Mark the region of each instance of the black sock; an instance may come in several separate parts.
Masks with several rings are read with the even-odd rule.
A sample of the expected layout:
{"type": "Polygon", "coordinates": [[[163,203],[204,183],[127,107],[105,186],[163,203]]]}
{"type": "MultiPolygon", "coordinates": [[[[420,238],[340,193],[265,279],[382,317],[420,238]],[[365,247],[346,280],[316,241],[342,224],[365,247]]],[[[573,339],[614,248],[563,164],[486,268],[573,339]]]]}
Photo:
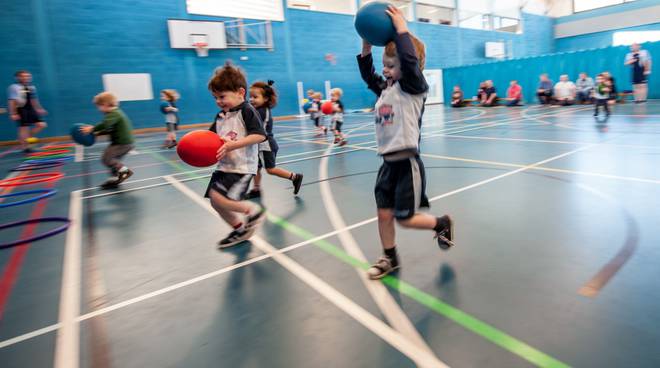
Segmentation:
{"type": "Polygon", "coordinates": [[[397,259],[397,254],[396,247],[395,247],[388,249],[384,249],[384,254],[389,258],[396,261],[397,259]]]}

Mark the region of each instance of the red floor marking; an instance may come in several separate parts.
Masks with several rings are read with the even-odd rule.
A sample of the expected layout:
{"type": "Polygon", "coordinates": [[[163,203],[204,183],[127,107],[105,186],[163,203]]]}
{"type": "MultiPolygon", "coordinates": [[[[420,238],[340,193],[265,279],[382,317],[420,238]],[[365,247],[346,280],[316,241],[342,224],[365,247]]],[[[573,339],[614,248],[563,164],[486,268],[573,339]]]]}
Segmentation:
{"type": "MultiPolygon", "coordinates": [[[[0,279],[0,321],[2,320],[4,308],[14,285],[18,277],[25,256],[30,247],[30,243],[22,245],[13,248],[11,256],[2,273],[2,277],[0,279]]],[[[39,201],[31,212],[30,219],[38,218],[42,216],[48,202],[48,198],[44,200],[39,201]]],[[[21,234],[21,239],[23,238],[32,236],[38,224],[28,224],[21,234]]],[[[46,188],[50,188],[54,186],[56,181],[47,183],[46,188]]]]}

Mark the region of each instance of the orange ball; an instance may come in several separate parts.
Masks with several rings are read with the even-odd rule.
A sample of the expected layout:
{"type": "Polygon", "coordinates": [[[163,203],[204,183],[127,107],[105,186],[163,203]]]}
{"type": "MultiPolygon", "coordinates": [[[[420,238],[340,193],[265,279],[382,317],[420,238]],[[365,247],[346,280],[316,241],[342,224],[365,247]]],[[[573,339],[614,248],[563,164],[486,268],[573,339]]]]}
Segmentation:
{"type": "Polygon", "coordinates": [[[327,101],[322,104],[321,109],[324,114],[329,115],[333,113],[333,102],[331,101],[327,101]]]}
{"type": "Polygon", "coordinates": [[[216,155],[218,150],[225,142],[214,132],[207,130],[196,130],[188,133],[183,136],[178,143],[177,148],[177,153],[182,160],[191,166],[200,167],[206,167],[211,166],[217,163],[216,155]]]}

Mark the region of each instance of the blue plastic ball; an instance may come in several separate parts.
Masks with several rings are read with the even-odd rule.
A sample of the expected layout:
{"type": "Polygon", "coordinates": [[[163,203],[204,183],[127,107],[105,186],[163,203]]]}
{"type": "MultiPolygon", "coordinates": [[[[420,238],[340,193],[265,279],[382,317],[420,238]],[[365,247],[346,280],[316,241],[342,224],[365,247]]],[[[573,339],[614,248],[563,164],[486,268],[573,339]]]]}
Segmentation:
{"type": "Polygon", "coordinates": [[[370,2],[359,9],[356,15],[355,22],[355,27],[360,37],[375,46],[384,46],[389,42],[393,40],[396,34],[395,30],[390,17],[385,11],[390,4],[383,2],[370,2]]]}
{"type": "Polygon", "coordinates": [[[70,134],[73,140],[77,143],[87,147],[92,146],[95,142],[95,136],[93,133],[87,134],[81,133],[80,128],[85,124],[75,124],[71,127],[70,134]]]}

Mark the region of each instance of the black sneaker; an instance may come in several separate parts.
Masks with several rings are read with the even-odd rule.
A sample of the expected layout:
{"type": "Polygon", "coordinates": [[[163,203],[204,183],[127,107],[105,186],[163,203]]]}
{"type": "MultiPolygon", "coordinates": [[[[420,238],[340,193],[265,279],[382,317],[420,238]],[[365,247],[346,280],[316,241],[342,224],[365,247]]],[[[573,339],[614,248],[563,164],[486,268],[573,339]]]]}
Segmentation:
{"type": "Polygon", "coordinates": [[[23,150],[23,153],[28,154],[37,152],[33,149],[28,147],[23,150]]]}
{"type": "Polygon", "coordinates": [[[248,229],[254,229],[265,219],[266,209],[262,206],[261,205],[259,210],[256,214],[248,216],[246,222],[245,227],[248,229]]]}
{"type": "Polygon", "coordinates": [[[234,230],[225,238],[218,242],[218,249],[224,249],[233,246],[249,239],[254,233],[254,228],[245,228],[242,230],[234,230]]]}
{"type": "Polygon", "coordinates": [[[119,171],[118,174],[118,179],[117,184],[120,184],[134,174],[133,173],[130,169],[125,170],[127,171],[119,171]]]}
{"type": "Polygon", "coordinates": [[[114,189],[118,188],[119,183],[118,178],[113,178],[110,178],[100,185],[100,188],[104,190],[114,189]]]}
{"type": "Polygon", "coordinates": [[[295,178],[292,180],[294,188],[294,195],[297,195],[301,187],[302,182],[303,178],[303,174],[301,173],[295,173],[295,178]]]}
{"type": "Polygon", "coordinates": [[[367,270],[367,274],[370,279],[373,280],[381,279],[393,271],[399,268],[398,260],[389,258],[385,255],[383,255],[367,270]]]}
{"type": "Polygon", "coordinates": [[[251,190],[247,193],[245,194],[244,199],[252,199],[259,198],[261,197],[261,193],[260,190],[253,190],[255,189],[251,190]]]}
{"type": "Polygon", "coordinates": [[[444,250],[447,250],[454,246],[453,239],[453,221],[449,215],[444,215],[437,220],[443,225],[443,229],[436,233],[435,237],[437,240],[439,247],[444,250]]]}
{"type": "Polygon", "coordinates": [[[175,140],[173,141],[172,141],[165,147],[169,149],[176,147],[174,146],[177,146],[177,141],[175,140]]]}

